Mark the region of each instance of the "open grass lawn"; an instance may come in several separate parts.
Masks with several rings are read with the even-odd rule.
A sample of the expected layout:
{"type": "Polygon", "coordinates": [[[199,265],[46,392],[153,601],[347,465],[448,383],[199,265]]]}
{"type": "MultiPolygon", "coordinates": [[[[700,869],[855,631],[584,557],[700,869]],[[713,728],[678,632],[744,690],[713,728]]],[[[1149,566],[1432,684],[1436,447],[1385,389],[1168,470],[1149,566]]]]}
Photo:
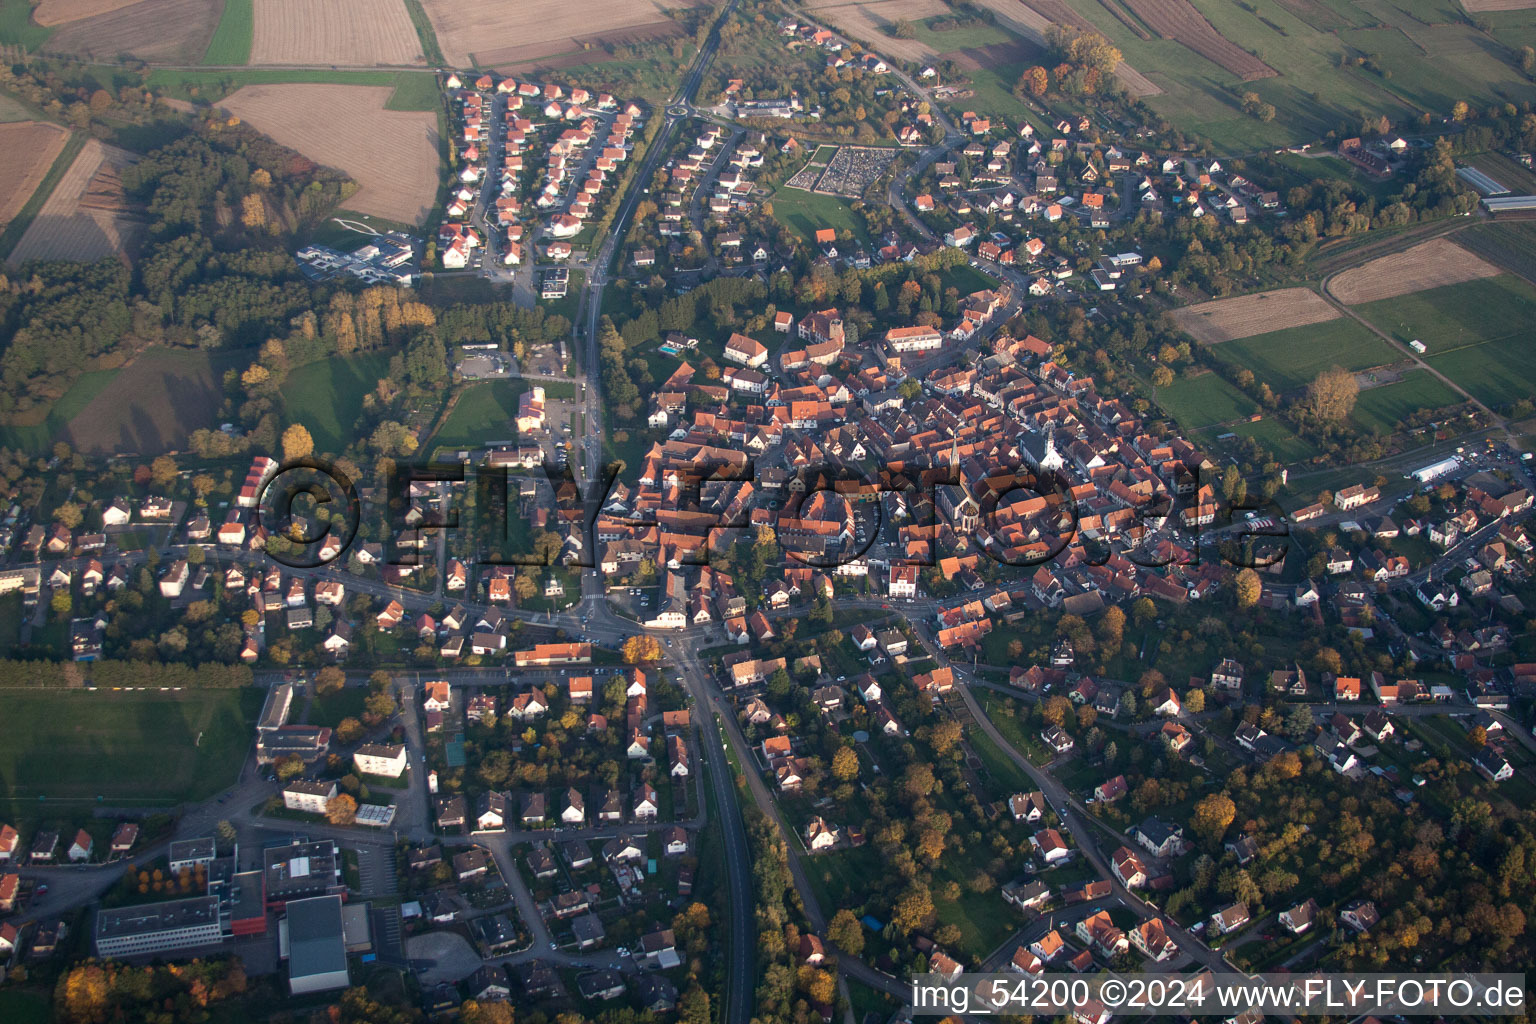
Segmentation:
{"type": "Polygon", "coordinates": [[[1398,422],[1419,409],[1430,409],[1457,404],[1463,400],[1457,393],[1426,371],[1416,370],[1403,375],[1401,379],[1390,384],[1365,390],[1359,394],[1352,418],[1364,428],[1382,433],[1391,433],[1398,422]]]}
{"type": "Polygon", "coordinates": [[[50,27],[39,26],[31,20],[32,4],[27,0],[0,0],[0,44],[18,44],[28,51],[34,51],[45,43],[54,30],[50,27]]]}
{"type": "Polygon", "coordinates": [[[351,434],[361,414],[364,397],[387,372],[391,353],[371,353],[366,355],[332,358],[301,366],[292,372],[284,389],[284,417],[287,423],[300,422],[309,430],[318,451],[340,452],[353,438],[351,434]]]}
{"type": "Polygon", "coordinates": [[[1176,419],[1182,427],[1190,431],[1248,417],[1259,408],[1257,404],[1218,374],[1206,373],[1198,377],[1176,379],[1172,384],[1157,391],[1157,402],[1176,419]]]}
{"type": "Polygon", "coordinates": [[[941,290],[956,286],[962,296],[978,291],[996,287],[998,282],[980,270],[965,264],[959,264],[940,273],[941,290]]]}
{"type": "Polygon", "coordinates": [[[1358,311],[1382,329],[1405,341],[1418,339],[1428,348],[1428,362],[1481,400],[1497,407],[1536,393],[1536,345],[1531,344],[1530,310],[1536,307],[1536,287],[1513,275],[1506,274],[1433,289],[1357,307],[1358,311]]]}
{"type": "Polygon", "coordinates": [[[847,202],[835,197],[816,194],[796,189],[781,188],[771,199],[774,218],[808,242],[814,241],[816,230],[834,228],[840,236],[847,233],[868,244],[863,218],[853,211],[847,202]]]}
{"type": "Polygon", "coordinates": [[[51,1020],[50,1001],[46,993],[24,990],[12,986],[0,991],[0,1020],[5,1020],[9,1024],[46,1024],[51,1020]]]}
{"type": "Polygon", "coordinates": [[[1011,127],[1027,119],[1041,128],[1038,117],[1031,116],[1025,104],[1013,94],[1013,88],[1026,68],[1032,65],[1025,62],[1008,62],[966,71],[972,96],[954,101],[950,106],[956,111],[973,110],[984,116],[1001,116],[1011,127]]]}
{"type": "Polygon", "coordinates": [[[1321,371],[1335,365],[1351,370],[1360,370],[1396,361],[1402,356],[1389,345],[1352,320],[1341,319],[1297,327],[1208,346],[1206,351],[1216,359],[1252,370],[1257,378],[1279,392],[1304,386],[1321,371]]]}
{"type": "Polygon", "coordinates": [[[247,64],[250,58],[254,33],[254,0],[224,0],[223,11],[217,28],[204,55],[203,64],[218,66],[247,64]]]}
{"type": "Polygon", "coordinates": [[[993,795],[1002,800],[1014,792],[1031,791],[1034,787],[1026,774],[1004,751],[995,744],[985,732],[978,728],[970,730],[967,740],[982,761],[997,792],[993,795]]]}
{"type": "Polygon", "coordinates": [[[218,102],[245,85],[301,83],[341,84],[373,86],[393,86],[395,91],[386,102],[386,110],[436,110],[442,102],[433,75],[428,72],[375,70],[341,70],[273,68],[250,68],[239,70],[183,70],[160,68],[151,71],[146,80],[148,86],[162,91],[170,97],[196,101],[218,102]]]}
{"type": "Polygon", "coordinates": [[[1295,463],[1310,459],[1319,453],[1313,445],[1296,434],[1280,420],[1272,416],[1256,422],[1245,421],[1203,431],[1215,444],[1215,436],[1230,433],[1242,438],[1252,437],[1274,454],[1277,459],[1284,463],[1295,463]]]}
{"type": "Polygon", "coordinates": [[[488,441],[510,439],[517,435],[515,420],[519,398],[529,387],[528,383],[520,379],[475,382],[464,389],[446,420],[433,436],[429,445],[456,448],[473,447],[488,441]]]}
{"type": "Polygon", "coordinates": [[[1429,355],[1435,356],[1460,348],[1519,334],[1530,335],[1528,315],[1536,302],[1536,288],[1512,275],[1499,275],[1426,290],[1355,307],[1357,311],[1378,327],[1404,342],[1419,340],[1426,346],[1429,355]]]}
{"type": "Polygon", "coordinates": [[[316,696],[312,702],[307,724],[336,728],[343,719],[350,717],[361,718],[369,691],[366,687],[354,686],[344,686],[338,690],[316,696]]]}
{"type": "Polygon", "coordinates": [[[89,371],[77,379],[68,391],[49,407],[44,418],[36,425],[0,427],[0,446],[21,450],[34,455],[49,452],[54,440],[73,418],[112,382],[120,370],[89,371]]]}
{"type": "Polygon", "coordinates": [[[48,805],[39,800],[93,801],[100,796],[105,803],[157,805],[204,798],[235,781],[251,742],[251,729],[265,694],[258,687],[175,693],[94,691],[9,691],[4,695],[5,714],[0,716],[0,791],[9,814],[24,806],[31,814],[48,805]]]}
{"type": "Polygon", "coordinates": [[[932,18],[912,22],[915,38],[940,53],[950,52],[970,48],[1015,42],[1015,37],[1002,28],[987,24],[969,25],[940,32],[931,27],[933,23],[953,20],[948,18],[932,18]]]}

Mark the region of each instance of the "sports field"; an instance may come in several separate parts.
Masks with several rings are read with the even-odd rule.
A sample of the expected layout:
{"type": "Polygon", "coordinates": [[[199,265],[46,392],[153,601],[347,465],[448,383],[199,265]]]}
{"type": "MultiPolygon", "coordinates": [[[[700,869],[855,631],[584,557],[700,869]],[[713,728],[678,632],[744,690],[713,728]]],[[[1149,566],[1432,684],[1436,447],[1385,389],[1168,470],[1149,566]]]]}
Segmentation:
{"type": "Polygon", "coordinates": [[[95,691],[7,691],[4,695],[5,714],[0,716],[0,806],[7,806],[7,817],[23,804],[33,814],[53,800],[94,802],[98,796],[107,804],[159,805],[202,799],[235,781],[252,741],[252,727],[264,694],[254,687],[237,690],[215,690],[179,693],[95,691]]]}
{"type": "Polygon", "coordinates": [[[1351,370],[1360,370],[1397,361],[1403,356],[1354,320],[1340,319],[1324,323],[1302,326],[1222,343],[1207,349],[1208,354],[1224,362],[1251,369],[1258,379],[1279,392],[1304,386],[1323,370],[1335,365],[1351,370]]]}
{"type": "Polygon", "coordinates": [[[821,195],[796,189],[780,189],[771,199],[773,217],[805,240],[812,241],[818,229],[832,228],[842,235],[845,230],[860,240],[867,240],[863,218],[854,212],[847,202],[833,196],[821,195]]]}
{"type": "Polygon", "coordinates": [[[1536,394],[1536,351],[1528,315],[1536,301],[1536,287],[1513,275],[1505,274],[1424,291],[1358,307],[1373,323],[1403,341],[1418,339],[1427,347],[1429,363],[1484,402],[1497,407],[1536,394]]]}
{"type": "Polygon", "coordinates": [[[1393,383],[1364,390],[1359,395],[1351,417],[1362,427],[1385,434],[1393,431],[1397,423],[1420,409],[1435,409],[1464,402],[1461,396],[1427,371],[1414,369],[1393,383]]]}
{"type": "Polygon", "coordinates": [[[521,379],[476,382],[462,392],[447,419],[433,436],[428,445],[455,448],[473,447],[491,441],[513,439],[517,434],[515,420],[519,398],[529,385],[521,379]]]}
{"type": "Polygon", "coordinates": [[[286,423],[300,422],[308,429],[318,451],[340,452],[355,439],[352,432],[361,414],[364,398],[387,372],[390,359],[390,353],[374,353],[360,356],[332,358],[301,366],[291,372],[284,388],[284,418],[286,423]]]}
{"type": "Polygon", "coordinates": [[[1248,417],[1258,409],[1257,404],[1216,373],[1207,373],[1198,377],[1176,379],[1174,383],[1157,391],[1157,400],[1179,423],[1187,432],[1248,417]]]}

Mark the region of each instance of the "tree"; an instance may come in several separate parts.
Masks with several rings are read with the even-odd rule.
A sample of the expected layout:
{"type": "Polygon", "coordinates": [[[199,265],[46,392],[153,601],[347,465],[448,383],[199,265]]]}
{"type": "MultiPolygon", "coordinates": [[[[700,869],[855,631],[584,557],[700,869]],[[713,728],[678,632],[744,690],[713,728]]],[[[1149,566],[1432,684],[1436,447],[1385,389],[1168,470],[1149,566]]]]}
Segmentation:
{"type": "Polygon", "coordinates": [[[346,793],[339,793],[326,803],[326,818],[332,825],[348,825],[354,822],[357,810],[357,802],[352,796],[346,793]]]}
{"type": "Polygon", "coordinates": [[[653,636],[640,634],[628,638],[623,645],[622,654],[626,664],[633,665],[652,663],[659,661],[662,656],[662,650],[660,642],[653,636]]]}
{"type": "Polygon", "coordinates": [[[1190,822],[1192,830],[1210,843],[1218,842],[1235,818],[1236,808],[1232,800],[1224,794],[1218,793],[1206,796],[1195,804],[1190,822]]]}
{"type": "Polygon", "coordinates": [[[220,820],[216,826],[216,837],[219,845],[227,849],[232,848],[238,837],[237,831],[231,822],[227,820],[220,820]]]}
{"type": "Polygon", "coordinates": [[[499,1000],[490,1000],[483,1002],[471,999],[462,1003],[459,1009],[459,1019],[462,1024],[514,1024],[514,1015],[511,1005],[507,1002],[499,1000]]]}
{"type": "Polygon", "coordinates": [[[1104,612],[1096,626],[1096,631],[1106,655],[1110,652],[1119,648],[1123,641],[1123,633],[1125,621],[1125,613],[1117,606],[1112,605],[1104,612]]]}
{"type": "Polygon", "coordinates": [[[296,755],[288,755],[275,762],[274,767],[278,779],[285,782],[304,772],[304,761],[296,755]]]}
{"type": "Polygon", "coordinates": [[[1187,691],[1183,703],[1186,711],[1196,714],[1203,712],[1205,708],[1205,694],[1203,690],[1193,687],[1187,691]]]}
{"type": "Polygon", "coordinates": [[[843,907],[834,916],[827,927],[827,938],[842,952],[857,958],[862,954],[864,946],[863,926],[849,909],[843,907]]]}
{"type": "Polygon", "coordinates": [[[54,519],[68,529],[73,530],[79,527],[83,520],[83,511],[80,505],[72,502],[65,502],[54,508],[54,519]]]}
{"type": "Polygon", "coordinates": [[[1045,67],[1037,65],[1026,69],[1019,80],[1018,87],[1020,91],[1036,97],[1044,96],[1048,90],[1050,80],[1048,71],[1045,67]]]}
{"type": "Polygon", "coordinates": [[[169,486],[175,479],[178,474],[178,467],[175,461],[169,456],[163,455],[154,459],[151,464],[151,479],[155,486],[163,488],[169,486]]]}
{"type": "Polygon", "coordinates": [[[1063,725],[1072,710],[1071,701],[1066,697],[1058,694],[1047,698],[1041,705],[1041,719],[1050,725],[1059,727],[1063,725]]]}
{"type": "Polygon", "coordinates": [[[1241,609],[1253,608],[1257,604],[1262,592],[1262,583],[1258,574],[1253,568],[1244,568],[1237,574],[1235,582],[1235,590],[1237,606],[1241,609]]]}
{"type": "Polygon", "coordinates": [[[1468,742],[1475,748],[1481,748],[1485,746],[1487,742],[1487,733],[1485,728],[1480,725],[1476,725],[1468,733],[1468,742]]]}
{"type": "Polygon", "coordinates": [[[893,908],[893,922],[901,933],[909,933],[915,930],[926,927],[933,918],[935,912],[931,894],[925,886],[915,883],[902,893],[893,908]]]}
{"type": "Polygon", "coordinates": [[[284,431],[281,442],[285,461],[291,461],[307,457],[313,453],[314,443],[310,433],[301,423],[294,423],[284,431]]]}
{"type": "Polygon", "coordinates": [[[834,778],[841,782],[851,781],[858,776],[859,768],[859,762],[857,754],[851,747],[841,746],[834,755],[832,762],[832,773],[834,778]]]}
{"type": "Polygon", "coordinates": [[[50,603],[51,608],[55,615],[61,617],[67,616],[71,613],[73,604],[71,592],[65,588],[54,591],[50,603]]]}
{"type": "Polygon", "coordinates": [[[1451,110],[1451,117],[1454,122],[1464,122],[1470,115],[1470,109],[1468,104],[1464,101],[1457,101],[1453,106],[1451,110]]]}
{"type": "Polygon", "coordinates": [[[314,690],[316,694],[326,694],[340,690],[345,684],[346,679],[344,671],[335,666],[325,666],[318,671],[314,679],[314,690]]]}
{"type": "Polygon", "coordinates": [[[336,736],[342,742],[348,744],[355,742],[363,735],[364,729],[362,724],[356,717],[346,717],[337,725],[336,736]]]}
{"type": "Polygon", "coordinates": [[[1322,422],[1337,422],[1347,418],[1354,406],[1359,391],[1354,372],[1336,366],[1319,373],[1308,386],[1306,394],[1301,401],[1302,411],[1322,422]]]}
{"type": "Polygon", "coordinates": [[[915,38],[915,28],[910,20],[903,18],[898,18],[893,24],[890,31],[890,35],[894,38],[903,39],[911,39],[915,38]]]}

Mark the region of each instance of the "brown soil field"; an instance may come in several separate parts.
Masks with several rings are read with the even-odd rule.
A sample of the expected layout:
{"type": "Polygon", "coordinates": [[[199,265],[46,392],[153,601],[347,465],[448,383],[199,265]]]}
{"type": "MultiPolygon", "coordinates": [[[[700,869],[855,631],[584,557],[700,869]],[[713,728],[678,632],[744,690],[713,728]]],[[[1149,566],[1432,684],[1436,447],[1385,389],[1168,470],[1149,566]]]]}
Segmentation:
{"type": "Polygon", "coordinates": [[[1126,5],[1153,31],[1164,38],[1176,41],[1245,81],[1277,76],[1277,71],[1220,34],[1188,0],[1125,0],[1126,5]]]}
{"type": "Polygon", "coordinates": [[[142,2],[142,0],[43,0],[32,10],[32,18],[38,25],[50,27],[107,13],[142,2]]]}
{"type": "Polygon", "coordinates": [[[255,22],[250,64],[330,64],[347,65],[424,63],[420,42],[402,0],[254,0],[255,22]]]}
{"type": "Polygon", "coordinates": [[[1463,8],[1470,13],[1516,10],[1522,10],[1536,7],[1536,0],[1461,0],[1463,8]]]}
{"type": "Polygon", "coordinates": [[[955,12],[940,0],[875,0],[871,2],[849,2],[845,0],[818,0],[807,5],[810,15],[883,55],[894,59],[918,63],[931,62],[939,56],[927,43],[914,39],[897,39],[884,31],[898,20],[919,21],[938,16],[953,16],[955,12]]]}
{"type": "Polygon", "coordinates": [[[17,264],[36,259],[96,260],[129,249],[136,238],[141,223],[129,213],[120,179],[121,170],[138,159],[132,154],[92,139],[86,143],[11,253],[10,262],[17,264]]]}
{"type": "Polygon", "coordinates": [[[1432,288],[1498,275],[1501,270],[1447,239],[1437,238],[1397,253],[1389,254],[1338,274],[1327,287],[1339,301],[1352,305],[1381,300],[1432,288]]]}
{"type": "Polygon", "coordinates": [[[85,60],[111,61],[123,55],[165,64],[194,64],[200,61],[216,28],[222,12],[222,0],[142,0],[131,6],[72,22],[57,29],[42,47],[45,51],[70,55],[85,60]]]}
{"type": "Polygon", "coordinates": [[[1208,345],[1335,319],[1341,316],[1337,309],[1313,291],[1303,288],[1291,288],[1206,302],[1173,310],[1173,316],[1183,330],[1200,343],[1208,345]]]}
{"type": "Polygon", "coordinates": [[[61,435],[79,451],[90,453],[129,453],[152,454],[184,448],[192,430],[216,425],[222,397],[221,374],[239,361],[237,353],[210,354],[152,347],[127,366],[71,420],[61,435]]]}
{"type": "MultiPolygon", "coordinates": [[[[1092,32],[1094,27],[1061,0],[986,0],[974,0],[979,5],[993,12],[1004,27],[1036,45],[1045,46],[1046,30],[1053,22],[1092,32]]],[[[1164,90],[1122,60],[1114,73],[1132,96],[1143,98],[1161,94],[1164,90]]]]}
{"type": "Polygon", "coordinates": [[[557,55],[580,48],[580,41],[634,26],[650,25],[665,18],[666,9],[691,6],[691,0],[597,0],[583,5],[565,0],[519,0],[515,4],[502,0],[422,0],[447,62],[462,66],[490,66],[557,55]],[[515,49],[525,52],[512,57],[506,55],[515,49]]]}
{"type": "Polygon", "coordinates": [[[226,98],[220,105],[258,130],[317,163],[344,172],[361,187],[344,205],[348,209],[411,224],[420,224],[434,204],[439,178],[436,115],[429,111],[410,112],[385,110],[392,88],[327,84],[277,84],[245,86],[226,98]]]}
{"type": "Polygon", "coordinates": [[[67,141],[70,132],[60,126],[45,122],[21,121],[0,124],[0,226],[8,224],[15,218],[39,186],[67,141]]]}
{"type": "Polygon", "coordinates": [[[1338,29],[1351,27],[1352,23],[1332,10],[1318,0],[1275,0],[1281,7],[1320,32],[1329,32],[1338,29]]]}

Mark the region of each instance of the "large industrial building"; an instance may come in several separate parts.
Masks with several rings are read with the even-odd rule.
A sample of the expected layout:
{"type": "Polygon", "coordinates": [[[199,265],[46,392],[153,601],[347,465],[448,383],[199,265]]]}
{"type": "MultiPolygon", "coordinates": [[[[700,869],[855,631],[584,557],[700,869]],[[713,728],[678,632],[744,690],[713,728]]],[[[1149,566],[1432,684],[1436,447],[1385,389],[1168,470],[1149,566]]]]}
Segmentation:
{"type": "Polygon", "coordinates": [[[292,901],[287,904],[287,914],[279,929],[280,955],[288,960],[291,993],[297,995],[346,988],[350,983],[343,918],[343,905],[340,896],[329,895],[292,901]]]}

